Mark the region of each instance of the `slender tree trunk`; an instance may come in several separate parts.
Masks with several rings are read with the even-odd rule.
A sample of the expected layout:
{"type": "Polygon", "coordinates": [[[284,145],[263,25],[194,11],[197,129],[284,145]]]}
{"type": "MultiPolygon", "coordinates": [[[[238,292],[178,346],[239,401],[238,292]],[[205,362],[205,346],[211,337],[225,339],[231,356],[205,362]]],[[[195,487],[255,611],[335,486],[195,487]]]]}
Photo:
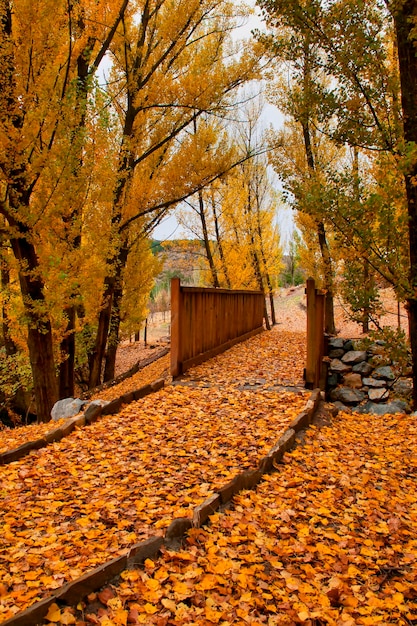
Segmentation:
{"type": "MultiPolygon", "coordinates": [[[[327,240],[325,226],[322,219],[316,220],[319,245],[324,269],[324,286],[326,290],[325,309],[325,332],[331,334],[335,334],[334,307],[333,269],[331,256],[327,240]]],[[[304,63],[303,70],[305,109],[306,109],[300,120],[302,127],[307,164],[312,176],[316,171],[316,167],[311,138],[310,127],[310,117],[308,105],[311,89],[310,47],[308,35],[304,41],[304,63]]]]}
{"type": "Polygon", "coordinates": [[[231,284],[227,266],[225,257],[223,247],[222,241],[220,233],[219,222],[214,199],[212,201],[212,209],[214,221],[215,230],[216,238],[222,270],[224,275],[227,288],[229,289],[231,288],[231,284]]]}
{"type": "Polygon", "coordinates": [[[66,398],[74,396],[75,382],[74,372],[75,360],[75,325],[76,311],[75,306],[68,306],[64,311],[67,317],[67,325],[65,335],[60,344],[61,360],[59,367],[59,398],[66,398]]]}
{"type": "Polygon", "coordinates": [[[119,343],[119,338],[121,318],[120,314],[123,295],[123,275],[128,256],[128,247],[126,239],[120,251],[119,261],[117,265],[117,271],[115,279],[115,286],[113,296],[113,304],[111,312],[110,323],[108,338],[103,381],[106,382],[115,378],[115,371],[117,350],[119,343]]]}
{"type": "MultiPolygon", "coordinates": [[[[325,332],[329,334],[335,334],[334,308],[333,285],[333,272],[332,261],[326,235],[325,226],[323,220],[316,220],[317,228],[317,233],[324,271],[324,286],[326,291],[325,308],[325,332]]],[[[311,141],[310,130],[308,120],[302,120],[303,133],[307,162],[310,171],[315,174],[315,164],[311,141]]]]}
{"type": "Polygon", "coordinates": [[[364,305],[363,309],[362,332],[366,335],[369,331],[370,309],[370,296],[371,282],[372,278],[370,274],[369,262],[365,257],[363,260],[364,292],[364,305]]]}
{"type": "MultiPolygon", "coordinates": [[[[415,25],[417,17],[417,3],[413,0],[405,0],[402,2],[394,5],[393,15],[395,24],[401,87],[401,99],[403,115],[404,137],[406,144],[406,149],[414,149],[417,144],[417,65],[415,25]]],[[[410,288],[407,303],[410,341],[412,354],[413,396],[414,409],[417,409],[417,268],[417,184],[417,160],[415,155],[413,159],[408,159],[409,164],[404,174],[408,209],[410,269],[409,276],[410,288]]]]}
{"type": "Polygon", "coordinates": [[[334,317],[333,277],[332,261],[327,241],[325,227],[323,221],[318,221],[317,224],[319,244],[324,268],[324,285],[326,290],[325,307],[325,332],[329,334],[334,335],[336,332],[334,317]]]}
{"type": "Polygon", "coordinates": [[[276,318],[274,301],[274,297],[271,279],[270,275],[268,271],[267,261],[264,248],[262,233],[262,227],[260,217],[260,208],[257,202],[257,229],[262,262],[263,266],[265,279],[268,289],[268,294],[270,305],[271,317],[272,325],[276,325],[276,318]]]}
{"type": "MultiPolygon", "coordinates": [[[[252,190],[249,183],[248,191],[248,195],[246,209],[246,213],[248,220],[248,230],[250,234],[250,252],[252,260],[252,266],[257,284],[260,291],[264,292],[264,287],[261,266],[256,248],[256,245],[253,227],[251,221],[253,210],[252,190]]],[[[264,296],[264,319],[267,330],[271,329],[265,298],[264,296]]]]}
{"type": "Polygon", "coordinates": [[[202,228],[204,245],[205,247],[206,255],[209,265],[211,275],[211,279],[213,287],[220,287],[218,276],[213,256],[211,249],[206,219],[204,201],[202,191],[198,191],[199,208],[199,212],[202,228]]]}

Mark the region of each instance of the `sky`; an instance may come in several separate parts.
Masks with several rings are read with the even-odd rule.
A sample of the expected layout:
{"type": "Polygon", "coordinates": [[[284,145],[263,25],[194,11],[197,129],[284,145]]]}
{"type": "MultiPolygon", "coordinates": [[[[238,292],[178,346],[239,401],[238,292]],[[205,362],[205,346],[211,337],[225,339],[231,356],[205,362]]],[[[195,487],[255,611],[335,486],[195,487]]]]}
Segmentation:
{"type": "MultiPolygon", "coordinates": [[[[153,233],[153,238],[159,240],[186,238],[191,237],[177,221],[174,210],[156,227],[153,233]]],[[[284,248],[291,236],[294,226],[291,208],[284,207],[278,211],[277,221],[281,236],[281,244],[284,248]]],[[[247,3],[255,8],[255,14],[250,17],[245,25],[237,29],[237,38],[241,39],[250,38],[252,30],[257,28],[262,29],[262,21],[259,14],[259,10],[255,6],[255,0],[247,0],[247,3]]],[[[266,128],[271,125],[275,128],[279,128],[282,123],[282,116],[275,106],[265,103],[264,111],[262,117],[263,123],[266,128]]],[[[279,182],[277,178],[277,185],[279,189],[279,182]]]]}

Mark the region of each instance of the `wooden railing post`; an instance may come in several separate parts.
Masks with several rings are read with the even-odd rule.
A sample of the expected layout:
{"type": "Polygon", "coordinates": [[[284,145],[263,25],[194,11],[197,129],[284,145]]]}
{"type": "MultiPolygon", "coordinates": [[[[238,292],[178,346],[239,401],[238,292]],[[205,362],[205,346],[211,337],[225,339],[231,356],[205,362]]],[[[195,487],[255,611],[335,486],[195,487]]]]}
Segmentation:
{"type": "Polygon", "coordinates": [[[307,303],[307,352],[305,376],[305,386],[310,389],[314,388],[316,363],[316,344],[315,340],[316,326],[316,295],[315,282],[313,278],[308,278],[306,287],[307,303]]]}
{"type": "Polygon", "coordinates": [[[316,304],[315,323],[316,327],[315,338],[315,356],[316,360],[314,382],[314,388],[320,388],[321,376],[324,353],[324,339],[325,317],[325,294],[316,292],[316,304]]]}
{"type": "Polygon", "coordinates": [[[178,376],[182,373],[182,344],[181,329],[182,323],[181,319],[182,303],[180,279],[178,278],[172,278],[171,281],[171,374],[173,377],[178,376]]]}

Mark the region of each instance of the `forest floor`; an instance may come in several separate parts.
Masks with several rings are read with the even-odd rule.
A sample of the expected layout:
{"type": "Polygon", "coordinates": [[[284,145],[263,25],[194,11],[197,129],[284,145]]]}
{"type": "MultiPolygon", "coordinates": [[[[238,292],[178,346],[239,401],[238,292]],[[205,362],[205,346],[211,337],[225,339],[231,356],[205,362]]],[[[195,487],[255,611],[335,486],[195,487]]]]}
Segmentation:
{"type": "MultiPolygon", "coordinates": [[[[210,516],[210,525],[191,530],[185,545],[177,550],[164,550],[159,558],[146,561],[143,568],[124,572],[117,583],[95,593],[78,606],[51,606],[45,624],[123,626],[129,624],[155,624],[159,626],[228,624],[282,626],[298,625],[417,624],[417,419],[404,415],[376,416],[340,413],[319,426],[313,424],[300,443],[255,489],[236,495],[228,509],[210,516]]],[[[15,462],[0,469],[0,623],[100,564],[123,553],[129,545],[165,531],[172,518],[190,516],[193,509],[242,470],[254,468],[304,406],[309,393],[302,388],[302,373],[305,361],[305,332],[295,329],[306,318],[301,288],[285,296],[294,301],[294,309],[285,323],[294,327],[284,329],[284,313],[271,333],[260,334],[188,372],[180,384],[170,385],[146,398],[123,407],[117,415],[109,416],[15,462]]],[[[138,373],[135,386],[167,374],[168,355],[138,373]]],[[[11,448],[6,433],[0,431],[0,447],[11,448]]],[[[110,392],[120,396],[120,387],[110,392]]]]}

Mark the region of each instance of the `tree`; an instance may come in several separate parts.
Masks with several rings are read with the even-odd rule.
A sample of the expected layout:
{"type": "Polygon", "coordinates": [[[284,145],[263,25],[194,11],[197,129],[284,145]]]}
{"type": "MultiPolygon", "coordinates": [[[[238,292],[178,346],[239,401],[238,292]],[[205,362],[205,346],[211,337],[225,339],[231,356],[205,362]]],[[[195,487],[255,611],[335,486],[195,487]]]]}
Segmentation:
{"type": "MultiPolygon", "coordinates": [[[[129,231],[133,223],[143,219],[145,232],[149,233],[169,209],[198,191],[227,171],[231,165],[228,154],[221,154],[216,148],[216,138],[209,128],[202,128],[201,132],[192,133],[194,122],[204,114],[224,115],[231,105],[231,95],[237,87],[255,75],[258,63],[256,57],[247,55],[226,57],[229,33],[236,11],[230,2],[215,0],[194,1],[180,6],[173,17],[171,4],[162,0],[146,0],[138,13],[133,13],[124,20],[114,52],[114,80],[115,90],[113,103],[120,115],[121,136],[111,215],[111,242],[106,262],[108,272],[105,278],[95,344],[91,357],[90,388],[98,384],[110,326],[114,329],[118,326],[119,299],[122,293],[123,276],[128,254],[129,231]]],[[[109,376],[115,365],[110,362],[105,366],[109,376]]],[[[114,360],[114,350],[107,356],[114,360]]]]}
{"type": "Polygon", "coordinates": [[[5,230],[16,262],[27,327],[27,341],[32,371],[38,420],[50,420],[50,410],[59,394],[55,367],[54,330],[48,300],[49,296],[45,271],[50,263],[49,253],[53,248],[50,225],[61,223],[61,240],[67,238],[63,231],[72,221],[73,208],[65,203],[78,175],[80,129],[83,125],[85,90],[80,85],[81,80],[87,80],[81,69],[87,50],[90,56],[96,52],[94,70],[107,49],[114,31],[107,20],[120,20],[119,7],[110,8],[109,2],[98,2],[94,8],[95,16],[104,18],[93,23],[90,16],[86,29],[83,21],[89,7],[78,3],[40,1],[30,4],[3,0],[0,4],[0,28],[1,34],[0,57],[0,131],[2,139],[2,151],[0,156],[1,186],[0,212],[5,217],[5,230]],[[50,14],[54,15],[54,29],[50,27],[50,14]]]}
{"type": "Polygon", "coordinates": [[[417,407],[417,382],[416,255],[417,219],[415,178],[416,172],[417,97],[414,77],[416,68],[416,35],[415,30],[416,8],[414,1],[353,3],[343,0],[326,3],[318,1],[301,3],[297,0],[258,0],[258,4],[263,8],[272,25],[277,25],[283,17],[291,25],[305,30],[321,51],[317,65],[330,78],[321,92],[321,119],[326,121],[326,132],[334,141],[375,151],[383,151],[393,155],[403,176],[407,206],[409,258],[408,285],[402,279],[396,287],[399,294],[406,298],[409,315],[409,330],[413,360],[414,402],[417,407]]]}

